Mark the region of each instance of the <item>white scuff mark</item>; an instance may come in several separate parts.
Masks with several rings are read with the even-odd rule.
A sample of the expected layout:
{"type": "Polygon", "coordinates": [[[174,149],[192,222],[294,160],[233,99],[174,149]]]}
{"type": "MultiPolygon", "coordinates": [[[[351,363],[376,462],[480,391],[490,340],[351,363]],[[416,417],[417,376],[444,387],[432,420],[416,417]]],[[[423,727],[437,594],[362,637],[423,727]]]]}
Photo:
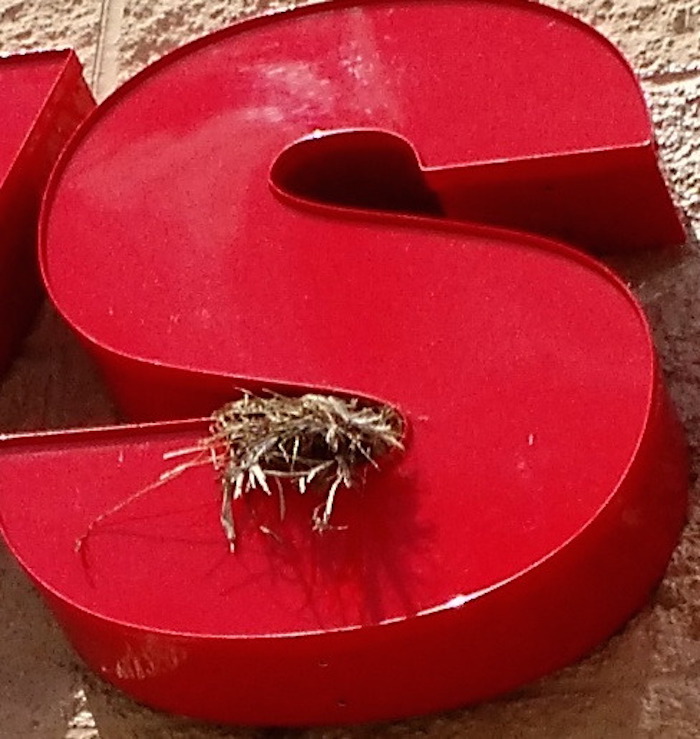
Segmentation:
{"type": "Polygon", "coordinates": [[[141,681],[169,674],[178,669],[187,656],[185,651],[178,647],[161,643],[156,637],[150,637],[142,644],[137,647],[127,644],[125,651],[113,665],[102,665],[100,669],[102,675],[109,680],[117,678],[121,680],[141,681]]]}

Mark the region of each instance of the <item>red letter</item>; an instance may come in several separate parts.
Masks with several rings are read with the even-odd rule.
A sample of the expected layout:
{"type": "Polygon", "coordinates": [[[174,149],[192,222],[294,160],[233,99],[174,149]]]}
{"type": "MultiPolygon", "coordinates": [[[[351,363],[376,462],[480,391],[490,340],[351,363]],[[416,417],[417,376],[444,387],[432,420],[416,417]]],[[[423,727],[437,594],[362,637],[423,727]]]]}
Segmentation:
{"type": "Polygon", "coordinates": [[[613,47],[575,20],[534,3],[406,2],[328,5],[243,24],[178,51],[123,87],[73,143],[52,181],[43,220],[41,263],[52,299],[98,359],[123,407],[136,419],[157,420],[209,413],[243,387],[301,393],[310,389],[378,399],[399,407],[410,428],[402,459],[338,498],[337,521],[348,527],[319,536],[308,529],[312,495],[293,499],[278,539],[256,532],[252,519],[240,551],[230,556],[217,521],[219,488],[212,469],[198,468],[162,486],[106,520],[90,539],[87,573],[73,547],[92,519],[157,478],[164,468],[163,452],[192,444],[204,431],[204,423],[167,424],[35,437],[6,443],[2,459],[4,527],[13,551],[40,586],[80,654],[93,669],[143,702],[174,712],[235,723],[298,724],[377,720],[442,709],[489,697],[574,660],[610,634],[641,605],[663,571],[684,518],[686,479],[683,440],[667,402],[645,318],[624,285],[595,260],[549,236],[591,248],[633,248],[678,241],[683,234],[655,163],[650,121],[633,75],[613,47]]]}
{"type": "Polygon", "coordinates": [[[36,267],[35,250],[36,229],[40,202],[50,171],[63,147],[74,130],[94,106],[94,102],[81,76],[79,64],[72,51],[59,51],[0,58],[0,108],[2,112],[2,130],[0,134],[0,220],[2,237],[0,246],[0,368],[5,369],[32,319],[41,295],[36,267]]]}

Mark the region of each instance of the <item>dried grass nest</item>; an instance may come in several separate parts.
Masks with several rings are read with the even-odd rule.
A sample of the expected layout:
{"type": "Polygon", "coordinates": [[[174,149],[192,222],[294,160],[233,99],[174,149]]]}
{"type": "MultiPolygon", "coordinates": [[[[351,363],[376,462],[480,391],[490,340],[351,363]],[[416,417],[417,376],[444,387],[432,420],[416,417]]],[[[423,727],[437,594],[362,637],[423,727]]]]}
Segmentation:
{"type": "Polygon", "coordinates": [[[313,510],[312,530],[323,531],[332,528],[331,519],[336,496],[341,487],[352,488],[360,483],[368,466],[378,468],[378,459],[390,452],[403,450],[405,424],[399,412],[387,404],[366,404],[356,398],[344,399],[335,395],[313,394],[291,397],[273,393],[261,398],[246,391],[240,399],[228,403],[212,414],[209,435],[192,447],[165,453],[164,459],[184,458],[182,462],[164,472],[158,480],[95,519],[77,545],[78,550],[96,525],[151,489],[163,484],[192,467],[211,464],[218,475],[222,491],[220,521],[231,552],[235,551],[237,536],[234,515],[234,501],[257,489],[269,496],[273,496],[273,486],[279,498],[281,520],[285,514],[284,490],[291,483],[301,495],[313,490],[321,493],[325,499],[313,510]]]}

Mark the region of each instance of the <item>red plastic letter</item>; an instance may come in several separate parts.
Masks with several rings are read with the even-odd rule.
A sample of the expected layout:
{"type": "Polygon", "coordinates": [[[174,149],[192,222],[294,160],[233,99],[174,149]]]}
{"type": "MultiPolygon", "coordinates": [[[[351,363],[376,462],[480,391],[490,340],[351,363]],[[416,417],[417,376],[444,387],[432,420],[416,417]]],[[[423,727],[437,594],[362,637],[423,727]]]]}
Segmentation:
{"type": "Polygon", "coordinates": [[[5,369],[33,317],[41,295],[37,273],[34,247],[40,201],[50,172],[61,150],[76,127],[94,107],[94,102],[81,76],[79,63],[72,51],[59,51],[0,58],[0,108],[2,112],[2,129],[0,135],[0,220],[2,237],[0,247],[0,369],[5,369]]]}
{"type": "Polygon", "coordinates": [[[204,433],[204,422],[164,423],[6,441],[1,459],[5,534],[88,665],[141,701],[178,713],[237,723],[296,724],[378,720],[447,708],[496,695],[576,659],[617,629],[644,601],[661,576],[684,519],[687,480],[682,434],[667,403],[645,317],[623,283],[592,258],[550,237],[585,247],[631,249],[679,241],[683,233],[657,167],[650,121],[633,74],[615,50],[592,30],[560,13],[530,2],[398,2],[334,4],[241,24],[176,52],[121,88],[74,141],[52,181],[44,212],[41,255],[46,283],[56,305],[97,357],[122,406],[135,419],[153,421],[207,414],[243,387],[298,393],[311,389],[382,400],[397,406],[409,424],[406,451],[399,461],[338,498],[336,520],[347,527],[317,535],[308,529],[313,495],[292,499],[278,537],[266,536],[240,511],[248,532],[236,555],[230,555],[218,523],[218,485],[212,470],[199,467],[124,508],[93,533],[84,567],[73,546],[94,517],[159,477],[164,452],[191,444],[204,433]]]}

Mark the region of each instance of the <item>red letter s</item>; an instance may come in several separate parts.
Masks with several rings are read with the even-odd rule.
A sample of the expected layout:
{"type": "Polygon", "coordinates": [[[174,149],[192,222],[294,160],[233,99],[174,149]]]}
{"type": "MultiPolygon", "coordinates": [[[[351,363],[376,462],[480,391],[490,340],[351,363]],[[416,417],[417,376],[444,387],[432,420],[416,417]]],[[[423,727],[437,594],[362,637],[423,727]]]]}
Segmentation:
{"type": "Polygon", "coordinates": [[[441,709],[492,696],[573,660],[611,633],[641,604],[662,572],[683,521],[686,484],[684,445],[662,386],[647,323],[622,283],[590,257],[534,232],[593,248],[633,248],[677,241],[683,234],[656,166],[649,119],[631,71],[611,47],[582,25],[559,13],[530,3],[407,2],[328,5],[245,23],[178,51],[117,91],[72,145],[47,193],[41,255],[46,283],[56,305],[97,357],[118,399],[133,417],[149,421],[208,413],[242,387],[300,392],[310,389],[383,400],[399,408],[411,428],[402,460],[339,499],[337,516],[348,528],[319,537],[308,532],[309,500],[294,500],[280,540],[252,533],[235,557],[228,556],[216,515],[218,488],[210,470],[200,469],[170,482],[116,515],[90,541],[89,581],[73,546],[94,516],[159,476],[163,453],[199,438],[202,423],[162,423],[6,441],[0,464],[6,484],[2,506],[5,535],[88,664],[141,701],[175,712],[235,723],[294,724],[376,720],[441,709]]]}

